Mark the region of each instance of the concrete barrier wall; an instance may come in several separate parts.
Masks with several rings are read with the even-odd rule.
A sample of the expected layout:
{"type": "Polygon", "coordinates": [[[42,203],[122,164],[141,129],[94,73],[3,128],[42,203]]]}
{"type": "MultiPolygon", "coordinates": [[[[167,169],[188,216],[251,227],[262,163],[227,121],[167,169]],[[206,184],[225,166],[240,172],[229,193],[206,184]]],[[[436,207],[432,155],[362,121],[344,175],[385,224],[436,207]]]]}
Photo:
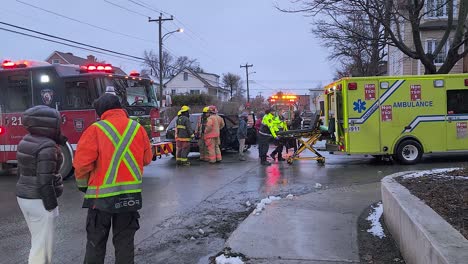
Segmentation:
{"type": "Polygon", "coordinates": [[[404,187],[393,179],[409,173],[405,173],[399,173],[388,176],[383,179],[381,187],[384,211],[384,220],[389,230],[399,247],[402,255],[407,263],[412,264],[464,264],[468,263],[468,241],[455,229],[439,215],[418,198],[413,195],[404,187]]]}

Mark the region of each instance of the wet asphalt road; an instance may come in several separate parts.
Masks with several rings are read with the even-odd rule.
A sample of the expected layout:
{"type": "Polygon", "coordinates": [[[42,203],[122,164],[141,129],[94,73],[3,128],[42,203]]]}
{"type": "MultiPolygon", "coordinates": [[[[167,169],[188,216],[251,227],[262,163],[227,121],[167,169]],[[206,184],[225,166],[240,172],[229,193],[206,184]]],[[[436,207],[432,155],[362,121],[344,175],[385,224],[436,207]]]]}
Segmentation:
{"type": "MultiPolygon", "coordinates": [[[[143,200],[140,223],[141,228],[136,234],[136,263],[207,263],[207,257],[222,250],[225,240],[236,227],[249,213],[253,208],[245,205],[248,200],[253,204],[269,195],[278,195],[285,196],[290,193],[299,195],[315,191],[314,183],[321,183],[324,188],[336,188],[377,182],[386,175],[401,171],[450,167],[467,165],[468,155],[429,156],[420,164],[413,166],[394,165],[363,156],[342,156],[326,155],[327,160],[324,166],[318,164],[314,161],[297,161],[292,165],[277,163],[269,167],[262,167],[258,164],[256,147],[248,152],[248,162],[238,162],[236,153],[225,153],[223,163],[212,165],[199,162],[196,154],[191,154],[192,167],[175,167],[175,160],[170,157],[164,157],[154,162],[145,169],[144,177],[143,200]]],[[[0,263],[27,263],[27,257],[30,244],[29,232],[16,201],[14,193],[17,176],[0,176],[0,250],[1,254],[0,263]]],[[[82,194],[75,189],[73,179],[65,183],[64,195],[60,199],[60,214],[58,222],[54,263],[82,263],[85,246],[85,224],[86,210],[81,208],[82,194]]],[[[109,240],[107,263],[113,263],[113,248],[109,240]]]]}

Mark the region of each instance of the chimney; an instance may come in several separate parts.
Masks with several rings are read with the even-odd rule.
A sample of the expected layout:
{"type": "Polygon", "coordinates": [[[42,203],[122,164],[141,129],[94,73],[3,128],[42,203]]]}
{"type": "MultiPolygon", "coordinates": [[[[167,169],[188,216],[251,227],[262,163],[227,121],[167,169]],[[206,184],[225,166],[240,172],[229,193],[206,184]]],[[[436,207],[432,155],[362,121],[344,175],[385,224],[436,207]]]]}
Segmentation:
{"type": "Polygon", "coordinates": [[[92,55],[88,55],[87,58],[88,61],[91,62],[96,62],[96,60],[95,56],[92,55]]]}

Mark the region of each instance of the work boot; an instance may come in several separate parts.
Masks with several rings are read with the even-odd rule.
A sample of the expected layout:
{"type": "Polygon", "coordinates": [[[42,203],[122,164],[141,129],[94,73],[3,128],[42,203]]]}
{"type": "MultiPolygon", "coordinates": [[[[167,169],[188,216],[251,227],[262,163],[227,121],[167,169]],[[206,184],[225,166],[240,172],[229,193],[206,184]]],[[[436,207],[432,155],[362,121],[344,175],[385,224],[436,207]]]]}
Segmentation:
{"type": "Polygon", "coordinates": [[[266,160],[266,157],[262,157],[261,160],[261,165],[263,165],[268,166],[272,164],[266,160]]]}
{"type": "Polygon", "coordinates": [[[245,157],[241,156],[242,157],[239,157],[240,162],[241,161],[245,161],[246,160],[245,157]]]}
{"type": "Polygon", "coordinates": [[[184,166],[189,166],[192,164],[188,161],[185,161],[184,163],[183,161],[181,165],[184,166]]]}

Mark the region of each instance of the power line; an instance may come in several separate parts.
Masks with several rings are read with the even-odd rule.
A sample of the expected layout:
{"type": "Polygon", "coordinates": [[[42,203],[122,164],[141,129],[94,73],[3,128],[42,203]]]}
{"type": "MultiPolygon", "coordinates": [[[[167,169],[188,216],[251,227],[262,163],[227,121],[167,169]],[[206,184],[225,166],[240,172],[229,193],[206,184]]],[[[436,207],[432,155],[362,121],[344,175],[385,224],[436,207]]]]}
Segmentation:
{"type": "Polygon", "coordinates": [[[124,36],[143,41],[153,43],[152,41],[123,33],[119,32],[109,29],[105,28],[86,22],[70,17],[51,11],[34,5],[24,2],[20,0],[15,0],[18,2],[25,5],[32,7],[51,14],[70,20],[76,22],[83,24],[102,30],[116,34],[124,36]]]}
{"type": "Polygon", "coordinates": [[[104,0],[104,2],[105,2],[112,5],[120,8],[132,13],[133,13],[147,18],[151,16],[149,16],[136,11],[132,10],[128,8],[117,4],[109,1],[108,0],[104,0]]]}
{"type": "Polygon", "coordinates": [[[139,57],[111,50],[87,44],[56,36],[41,32],[23,27],[18,26],[0,21],[0,24],[6,25],[12,27],[26,31],[53,38],[73,43],[92,48],[123,56],[124,56],[135,59],[144,60],[144,58],[139,57]]]}
{"type": "Polygon", "coordinates": [[[71,44],[62,42],[37,36],[21,32],[12,30],[6,28],[0,27],[0,30],[6,31],[8,32],[17,34],[34,38],[42,40],[59,44],[75,48],[89,51],[97,53],[115,57],[128,60],[131,61],[138,62],[142,62],[133,59],[107,53],[87,48],[86,48],[71,44]]]}

